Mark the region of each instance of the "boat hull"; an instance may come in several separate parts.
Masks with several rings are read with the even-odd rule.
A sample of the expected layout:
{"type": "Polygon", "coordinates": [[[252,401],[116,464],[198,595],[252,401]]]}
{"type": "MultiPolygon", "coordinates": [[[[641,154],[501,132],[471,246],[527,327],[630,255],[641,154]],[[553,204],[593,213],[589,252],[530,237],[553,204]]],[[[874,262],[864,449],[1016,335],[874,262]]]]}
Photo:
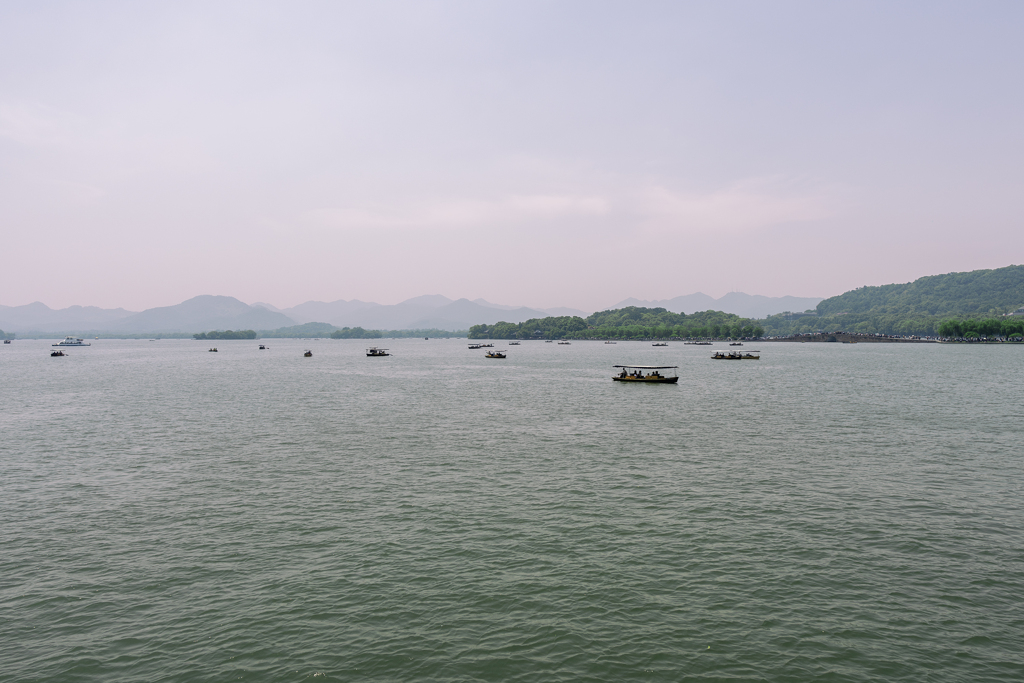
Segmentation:
{"type": "Polygon", "coordinates": [[[611,378],[615,381],[639,383],[677,383],[680,377],[665,377],[651,378],[621,377],[615,376],[611,378]]]}

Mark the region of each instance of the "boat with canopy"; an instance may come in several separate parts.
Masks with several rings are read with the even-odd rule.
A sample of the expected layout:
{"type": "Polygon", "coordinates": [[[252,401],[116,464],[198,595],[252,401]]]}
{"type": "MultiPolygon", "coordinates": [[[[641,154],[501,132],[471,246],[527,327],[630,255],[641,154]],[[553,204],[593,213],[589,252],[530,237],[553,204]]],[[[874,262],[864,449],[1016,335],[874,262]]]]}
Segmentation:
{"type": "Polygon", "coordinates": [[[620,373],[612,377],[613,381],[651,383],[677,383],[679,378],[676,371],[678,366],[621,365],[620,365],[612,366],[621,369],[620,373]],[[662,370],[669,370],[673,371],[670,375],[661,373],[662,370]]]}

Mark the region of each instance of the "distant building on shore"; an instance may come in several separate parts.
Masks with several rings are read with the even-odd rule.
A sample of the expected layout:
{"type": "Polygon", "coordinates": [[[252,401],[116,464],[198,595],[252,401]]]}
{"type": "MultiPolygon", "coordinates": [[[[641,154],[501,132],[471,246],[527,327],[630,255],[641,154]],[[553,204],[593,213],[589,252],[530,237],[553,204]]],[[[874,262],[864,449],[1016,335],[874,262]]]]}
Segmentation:
{"type": "Polygon", "coordinates": [[[1022,306],[1017,309],[1008,315],[1015,316],[1024,316],[1024,306],[1022,306]]]}

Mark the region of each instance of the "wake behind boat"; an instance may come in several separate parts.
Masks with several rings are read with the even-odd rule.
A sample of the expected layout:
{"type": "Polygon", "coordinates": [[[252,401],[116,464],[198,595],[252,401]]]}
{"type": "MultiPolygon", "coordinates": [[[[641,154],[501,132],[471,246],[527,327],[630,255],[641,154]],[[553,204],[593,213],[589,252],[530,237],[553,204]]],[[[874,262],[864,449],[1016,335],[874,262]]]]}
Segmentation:
{"type": "Polygon", "coordinates": [[[86,344],[82,338],[76,338],[68,336],[62,341],[51,346],[56,347],[84,347],[91,346],[90,342],[86,344]]]}

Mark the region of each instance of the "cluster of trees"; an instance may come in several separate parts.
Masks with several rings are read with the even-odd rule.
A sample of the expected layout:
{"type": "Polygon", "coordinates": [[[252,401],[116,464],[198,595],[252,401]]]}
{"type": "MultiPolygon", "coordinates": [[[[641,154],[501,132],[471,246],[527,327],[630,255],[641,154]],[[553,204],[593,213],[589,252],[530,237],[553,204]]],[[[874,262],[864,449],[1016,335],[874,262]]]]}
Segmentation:
{"type": "Polygon", "coordinates": [[[468,337],[476,339],[554,339],[559,338],[582,339],[715,338],[759,337],[764,335],[764,329],[754,321],[719,311],[706,311],[688,315],[672,313],[663,308],[628,307],[595,313],[585,319],[575,316],[563,316],[532,319],[519,324],[502,322],[491,325],[476,325],[470,328],[468,337]]]}
{"type": "Polygon", "coordinates": [[[534,338],[539,339],[578,338],[578,333],[587,330],[587,323],[581,318],[577,316],[557,316],[551,317],[530,319],[522,323],[499,322],[492,325],[476,325],[469,328],[468,339],[521,339],[534,338]]]}
{"type": "Polygon", "coordinates": [[[337,328],[333,325],[327,323],[317,322],[312,322],[304,324],[280,328],[270,331],[261,331],[260,336],[266,338],[298,338],[327,337],[337,328]]]}
{"type": "Polygon", "coordinates": [[[908,336],[912,335],[929,336],[937,336],[937,327],[949,316],[899,315],[894,314],[876,315],[865,315],[845,314],[821,317],[807,317],[789,320],[783,313],[766,318],[761,322],[768,336],[783,336],[827,330],[831,331],[840,330],[853,333],[870,334],[878,333],[890,335],[908,336]]]}
{"type": "Polygon", "coordinates": [[[350,327],[339,328],[329,323],[317,322],[311,322],[303,324],[281,328],[271,331],[263,331],[259,334],[265,338],[297,338],[328,337],[336,339],[376,339],[384,337],[398,338],[413,337],[441,337],[466,336],[466,331],[456,332],[436,329],[400,330],[367,330],[361,327],[348,328],[350,327]]]}
{"type": "Polygon", "coordinates": [[[234,340],[257,339],[257,333],[253,330],[241,330],[235,331],[231,330],[219,331],[215,331],[194,334],[193,338],[197,340],[234,340]]]}
{"type": "Polygon", "coordinates": [[[952,319],[943,321],[938,327],[939,334],[944,337],[963,339],[969,339],[983,337],[1024,338],[1024,317],[1007,317],[1005,318],[973,319],[952,319]]]}
{"type": "Polygon", "coordinates": [[[381,331],[383,336],[390,338],[445,337],[464,337],[468,334],[466,330],[456,331],[443,330],[435,328],[427,329],[403,330],[389,330],[381,331]]]}
{"type": "Polygon", "coordinates": [[[335,329],[329,336],[333,339],[377,339],[383,336],[382,332],[378,330],[366,330],[360,327],[335,329]]]}

